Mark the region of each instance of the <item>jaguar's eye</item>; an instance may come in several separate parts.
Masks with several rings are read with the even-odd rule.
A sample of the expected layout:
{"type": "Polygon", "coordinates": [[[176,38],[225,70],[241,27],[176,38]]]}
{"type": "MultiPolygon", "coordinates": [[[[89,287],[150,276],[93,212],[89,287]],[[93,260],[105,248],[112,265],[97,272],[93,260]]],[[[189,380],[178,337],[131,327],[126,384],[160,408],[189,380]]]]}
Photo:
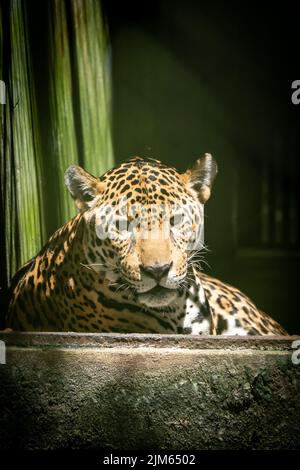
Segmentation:
{"type": "Polygon", "coordinates": [[[127,218],[120,218],[116,220],[115,219],[115,224],[116,228],[119,232],[126,231],[127,231],[128,227],[128,222],[127,218]]]}
{"type": "Polygon", "coordinates": [[[169,222],[171,227],[175,227],[181,225],[183,221],[183,214],[176,214],[172,216],[171,215],[169,222]]]}

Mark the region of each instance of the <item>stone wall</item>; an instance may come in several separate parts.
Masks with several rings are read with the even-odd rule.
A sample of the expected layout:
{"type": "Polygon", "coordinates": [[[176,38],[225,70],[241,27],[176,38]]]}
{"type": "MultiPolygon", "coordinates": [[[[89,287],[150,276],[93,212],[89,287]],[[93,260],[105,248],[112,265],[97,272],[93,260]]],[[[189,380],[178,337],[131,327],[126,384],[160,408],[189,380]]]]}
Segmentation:
{"type": "Polygon", "coordinates": [[[267,338],[236,338],[196,337],[181,335],[132,335],[49,333],[1,333],[0,338],[6,344],[6,364],[0,364],[0,448],[40,449],[91,448],[114,448],[137,449],[145,448],[176,449],[300,449],[300,366],[292,363],[292,343],[297,337],[267,338]]]}

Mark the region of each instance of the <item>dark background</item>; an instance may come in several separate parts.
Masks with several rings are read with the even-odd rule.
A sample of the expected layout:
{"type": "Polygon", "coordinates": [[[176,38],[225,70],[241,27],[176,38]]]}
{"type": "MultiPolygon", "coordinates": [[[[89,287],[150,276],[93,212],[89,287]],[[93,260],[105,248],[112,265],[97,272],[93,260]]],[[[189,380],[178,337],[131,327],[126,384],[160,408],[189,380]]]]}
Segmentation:
{"type": "Polygon", "coordinates": [[[204,152],[211,152],[219,164],[219,172],[211,199],[206,207],[205,241],[211,251],[206,258],[212,268],[204,268],[208,273],[236,285],[252,298],[258,306],[280,321],[290,333],[300,333],[300,313],[298,296],[300,259],[299,240],[299,140],[300,105],[296,106],[291,103],[291,83],[299,78],[300,49],[299,42],[300,17],[296,2],[285,2],[279,6],[270,2],[264,4],[248,3],[154,0],[150,2],[119,2],[106,0],[104,7],[111,38],[113,91],[113,127],[115,155],[118,162],[134,155],[154,157],[183,170],[204,152]]]}

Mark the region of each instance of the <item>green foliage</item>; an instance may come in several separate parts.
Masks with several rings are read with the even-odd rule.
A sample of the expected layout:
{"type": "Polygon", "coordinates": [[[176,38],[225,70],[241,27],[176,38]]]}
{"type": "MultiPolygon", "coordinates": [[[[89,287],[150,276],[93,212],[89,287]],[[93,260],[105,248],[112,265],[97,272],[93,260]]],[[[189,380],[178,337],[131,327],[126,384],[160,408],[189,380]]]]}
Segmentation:
{"type": "Polygon", "coordinates": [[[1,155],[0,167],[1,187],[1,233],[5,245],[0,254],[1,264],[6,265],[7,279],[39,250],[51,232],[76,214],[74,205],[64,185],[64,172],[70,164],[79,164],[98,176],[113,164],[110,118],[109,46],[100,4],[97,0],[85,1],[48,0],[43,6],[44,18],[40,18],[46,33],[41,37],[42,47],[33,38],[29,24],[33,9],[39,7],[33,2],[22,0],[10,0],[0,5],[0,79],[6,81],[7,94],[6,105],[0,105],[1,155]],[[43,63],[43,76],[40,75],[39,61],[43,63]],[[35,56],[39,46],[43,56],[35,56]]]}
{"type": "Polygon", "coordinates": [[[101,15],[100,3],[95,1],[73,0],[71,3],[75,42],[74,46],[75,54],[75,62],[77,66],[80,114],[81,118],[84,161],[89,171],[96,173],[99,169],[99,162],[104,158],[108,166],[112,166],[112,149],[110,119],[110,83],[109,68],[110,52],[101,15]]]}
{"type": "Polygon", "coordinates": [[[22,13],[21,0],[12,0],[10,4],[10,14],[9,23],[11,42],[10,71],[10,80],[7,85],[7,105],[1,105],[3,110],[2,144],[1,168],[2,172],[4,207],[5,208],[7,263],[9,273],[14,272],[19,263],[23,264],[34,252],[37,247],[41,245],[43,237],[43,229],[42,192],[37,190],[41,185],[41,158],[37,117],[33,83],[30,52],[28,45],[26,22],[22,13]]]}

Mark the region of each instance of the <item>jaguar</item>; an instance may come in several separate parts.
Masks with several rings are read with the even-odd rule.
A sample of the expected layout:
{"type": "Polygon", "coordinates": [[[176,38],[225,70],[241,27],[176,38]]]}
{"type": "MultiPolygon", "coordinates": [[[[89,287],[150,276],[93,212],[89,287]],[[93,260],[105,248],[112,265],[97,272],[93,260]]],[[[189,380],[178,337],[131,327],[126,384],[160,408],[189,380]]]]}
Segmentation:
{"type": "Polygon", "coordinates": [[[77,215],[54,233],[39,253],[17,272],[11,283],[11,296],[6,321],[7,328],[20,331],[48,331],[150,333],[178,333],[202,335],[286,335],[286,331],[272,318],[257,308],[250,299],[236,288],[206,274],[202,270],[205,247],[203,239],[204,212],[203,207],[210,197],[213,183],[217,173],[217,164],[211,155],[206,153],[183,174],[153,158],[134,157],[108,171],[100,177],[95,177],[76,165],[70,166],[65,173],[65,183],[77,207],[77,215]]]}

